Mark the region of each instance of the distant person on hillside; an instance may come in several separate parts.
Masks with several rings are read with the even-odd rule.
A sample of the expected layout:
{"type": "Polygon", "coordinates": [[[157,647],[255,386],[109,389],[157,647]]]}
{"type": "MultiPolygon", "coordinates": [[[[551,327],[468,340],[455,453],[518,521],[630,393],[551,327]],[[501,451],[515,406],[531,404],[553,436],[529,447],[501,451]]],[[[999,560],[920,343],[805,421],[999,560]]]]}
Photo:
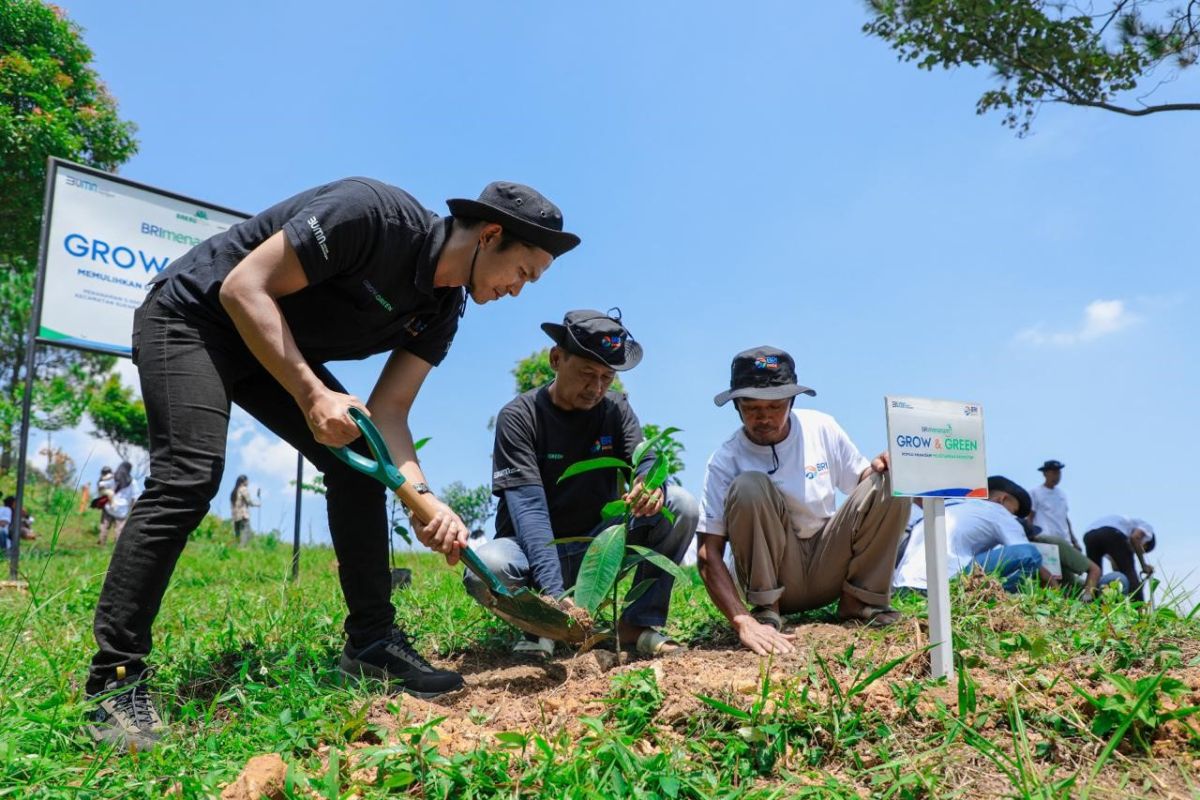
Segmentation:
{"type": "MultiPolygon", "coordinates": [[[[22,523],[19,530],[19,535],[22,540],[35,540],[36,536],[33,531],[32,527],[34,520],[30,512],[27,508],[22,508],[22,523]]],[[[16,535],[13,531],[12,520],[16,500],[15,496],[10,495],[4,499],[3,504],[6,511],[4,517],[9,522],[8,529],[10,537],[16,535]]]]}
{"type": "MultiPolygon", "coordinates": [[[[988,480],[989,495],[987,499],[947,500],[945,509],[948,555],[948,569],[951,577],[971,571],[977,565],[985,572],[998,574],[1006,590],[1014,593],[1025,578],[1038,576],[1046,585],[1055,586],[1059,584],[1042,565],[1042,555],[1029,541],[1017,517],[1028,515],[1030,502],[1028,493],[1016,483],[1002,476],[991,476],[988,480]]],[[[928,588],[925,551],[924,525],[918,520],[913,526],[911,538],[895,575],[895,587],[925,592],[928,588]]]]}
{"type": "Polygon", "coordinates": [[[234,537],[240,546],[245,547],[250,543],[253,535],[250,524],[250,508],[257,507],[261,504],[255,501],[250,492],[248,485],[248,477],[244,474],[238,476],[230,496],[234,531],[234,537]]]}
{"type": "MultiPolygon", "coordinates": [[[[409,413],[429,371],[446,357],[469,297],[479,304],[518,294],[580,240],[564,230],[561,211],[538,192],[516,183],[490,183],[476,200],[450,199],[451,218],[440,218],[400,188],[357,176],[308,189],[198,244],[155,277],[133,323],[132,356],[138,368],[148,425],[151,464],[146,491],[135,506],[114,552],[96,610],[94,629],[97,643],[85,690],[96,703],[89,732],[97,739],[145,750],[159,740],[163,729],[147,688],[153,623],[187,538],[206,514],[222,480],[231,403],[236,403],[300,452],[324,475],[329,524],[348,613],[340,668],[349,675],[374,677],[427,698],[462,687],[460,675],[430,666],[396,625],[388,563],[388,524],[384,485],[345,464],[326,448],[348,446],[367,453],[349,408],[367,409],[406,478],[417,492],[430,493],[409,431],[409,413]],[[390,353],[367,403],[349,394],[324,364],[390,353]]],[[[418,539],[454,564],[470,533],[452,509],[433,498],[437,512],[430,524],[412,526],[418,539]]]]}
{"type": "Polygon", "coordinates": [[[1073,532],[1069,518],[1069,507],[1066,495],[1059,486],[1065,464],[1056,460],[1047,460],[1039,469],[1043,474],[1043,483],[1035,487],[1031,493],[1032,506],[1029,521],[1040,528],[1042,535],[1068,539],[1075,548],[1079,549],[1080,545],[1073,532]]]}
{"type": "MultiPolygon", "coordinates": [[[[642,349],[622,323],[620,313],[579,310],[567,312],[562,324],[544,323],[541,328],[555,341],[548,358],[556,376],[549,385],[526,392],[505,405],[496,418],[492,491],[499,497],[494,540],[477,548],[478,555],[510,586],[530,586],[557,598],[574,586],[588,541],[554,546],[553,538],[595,537],[614,522],[600,513],[607,503],[622,498],[630,502],[634,518],[628,540],[654,550],[678,564],[694,537],[698,511],[694,498],[677,485],[642,492],[642,480],[654,462],[653,451],[642,458],[630,488],[620,487],[615,470],[587,472],[559,483],[559,478],[570,465],[592,458],[615,457],[628,462],[643,439],[641,424],[624,396],[608,390],[617,372],[634,368],[642,359],[642,349]],[[673,521],[663,513],[664,508],[673,513],[673,521]]],[[[618,629],[618,639],[646,655],[664,654],[682,647],[660,631],[668,616],[673,577],[647,562],[639,566],[633,581],[653,580],[653,585],[625,611],[618,629]]],[[[529,635],[514,648],[519,653],[551,655],[554,642],[529,635]]],[[[468,592],[484,603],[487,586],[469,570],[464,577],[468,592]]]]}
{"type": "Polygon", "coordinates": [[[1116,515],[1110,515],[1097,520],[1090,525],[1084,535],[1084,543],[1088,558],[1100,565],[1104,557],[1108,557],[1115,570],[1124,575],[1127,595],[1139,601],[1144,601],[1143,583],[1153,574],[1154,568],[1146,562],[1145,555],[1156,547],[1156,535],[1153,527],[1143,519],[1116,515]],[[1135,556],[1141,567],[1140,576],[1134,562],[1135,556]]]}
{"type": "Polygon", "coordinates": [[[99,545],[106,545],[111,531],[114,543],[119,539],[138,494],[138,487],[132,475],[132,465],[128,462],[121,462],[112,478],[112,492],[108,500],[101,509],[101,519],[99,545]]]}
{"type": "Polygon", "coordinates": [[[783,634],[782,615],[820,607],[837,601],[839,618],[882,627],[897,622],[901,615],[890,607],[892,571],[911,505],[909,497],[892,497],[887,452],[868,461],[832,416],[814,410],[792,408],[799,394],[816,395],[814,390],[798,384],[794,359],[782,350],[764,346],[737,353],[732,362],[730,388],[713,398],[719,407],[733,400],[741,425],[711,456],[706,467],[699,525],[698,566],[710,597],[736,631],[743,645],[759,655],[791,652],[793,634],[783,634]],[[724,560],[727,543],[734,556],[736,582],[724,560]],[[840,508],[835,508],[837,489],[849,496],[840,508]]]}
{"type": "Polygon", "coordinates": [[[0,552],[7,552],[11,543],[9,533],[12,517],[12,509],[5,505],[0,508],[0,552]]]}
{"type": "Polygon", "coordinates": [[[1061,573],[1061,583],[1064,591],[1078,593],[1079,598],[1085,602],[1091,602],[1099,592],[1110,583],[1116,582],[1121,584],[1123,593],[1128,590],[1124,576],[1118,572],[1102,573],[1101,566],[1091,560],[1077,547],[1063,537],[1043,534],[1038,526],[1034,526],[1028,519],[1020,520],[1030,541],[1043,545],[1050,545],[1057,548],[1061,573]]]}

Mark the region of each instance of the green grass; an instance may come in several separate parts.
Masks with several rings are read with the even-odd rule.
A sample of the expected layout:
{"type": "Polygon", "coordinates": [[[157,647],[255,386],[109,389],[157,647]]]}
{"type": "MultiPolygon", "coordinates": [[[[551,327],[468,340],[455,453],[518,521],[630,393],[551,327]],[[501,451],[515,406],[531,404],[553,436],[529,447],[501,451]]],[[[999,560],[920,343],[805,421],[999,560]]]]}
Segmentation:
{"type": "MultiPolygon", "coordinates": [[[[91,798],[217,797],[253,755],[278,752],[289,766],[289,797],[601,798],[968,797],[1164,797],[1193,795],[1200,761],[1200,623],[1166,607],[1145,615],[1113,594],[1087,606],[1035,589],[1011,598],[986,579],[959,582],[953,591],[960,670],[953,686],[926,679],[923,634],[912,621],[925,615],[921,597],[897,599],[909,618],[894,631],[835,629],[829,609],[801,617],[802,655],[756,666],[752,655],[730,656],[735,644],[695,577],[675,593],[671,629],[692,644],[696,687],[688,690],[650,662],[640,661],[603,677],[607,698],[566,724],[494,730],[472,749],[447,750],[443,723],[395,717],[395,725],[381,727],[368,710],[379,705],[379,686],[343,684],[335,670],[344,612],[331,549],[305,548],[299,583],[289,584],[290,547],[265,537],[239,551],[226,530],[210,519],[192,541],[179,563],[155,628],[155,692],[172,729],[169,741],[152,752],[126,756],[94,747],[84,732],[83,680],[93,647],[90,622],[110,552],[94,545],[94,517],[71,512],[69,497],[52,504],[38,486],[33,493],[43,539],[25,552],[23,568],[31,589],[0,593],[0,797],[91,798]],[[721,684],[723,672],[739,667],[759,677],[749,689],[721,684]],[[56,539],[45,526],[57,511],[63,525],[56,539]],[[688,713],[668,718],[668,706],[685,701],[688,713]]],[[[398,560],[414,572],[414,587],[395,595],[399,618],[425,652],[442,658],[504,661],[512,631],[483,612],[461,591],[458,574],[429,555],[405,553],[398,560]]]]}

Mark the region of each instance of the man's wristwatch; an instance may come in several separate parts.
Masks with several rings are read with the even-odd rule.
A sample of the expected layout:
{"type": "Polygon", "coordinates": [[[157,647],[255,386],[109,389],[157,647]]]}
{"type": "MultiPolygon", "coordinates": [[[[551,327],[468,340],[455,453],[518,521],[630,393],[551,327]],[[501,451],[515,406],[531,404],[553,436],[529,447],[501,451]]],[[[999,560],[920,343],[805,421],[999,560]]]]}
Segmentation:
{"type": "MultiPolygon", "coordinates": [[[[427,483],[414,481],[407,481],[406,484],[411,486],[416,493],[420,495],[432,494],[431,490],[427,483]]],[[[407,503],[405,503],[401,498],[401,503],[407,511],[411,514],[412,510],[407,503]]]]}

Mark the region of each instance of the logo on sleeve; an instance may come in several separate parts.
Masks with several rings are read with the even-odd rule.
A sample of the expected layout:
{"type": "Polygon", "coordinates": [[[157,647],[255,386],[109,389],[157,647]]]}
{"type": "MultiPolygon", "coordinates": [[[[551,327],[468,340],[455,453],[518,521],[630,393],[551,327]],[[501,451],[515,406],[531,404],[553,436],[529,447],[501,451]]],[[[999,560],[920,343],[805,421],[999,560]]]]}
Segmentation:
{"type": "Polygon", "coordinates": [[[779,367],[779,360],[777,356],[769,355],[771,356],[756,356],[754,364],[755,369],[761,370],[776,371],[779,367]]]}
{"type": "Polygon", "coordinates": [[[815,465],[805,465],[805,475],[806,479],[813,480],[819,475],[828,472],[828,462],[820,462],[815,465]]]}
{"type": "Polygon", "coordinates": [[[613,437],[609,435],[604,435],[595,440],[591,448],[592,454],[601,453],[611,453],[613,450],[613,437]]]}
{"type": "Polygon", "coordinates": [[[307,223],[314,234],[317,243],[322,253],[324,260],[329,261],[329,250],[326,241],[326,236],[316,216],[312,216],[307,221],[307,223]]]}
{"type": "Polygon", "coordinates": [[[493,480],[497,480],[512,475],[519,474],[519,469],[512,467],[503,469],[493,472],[493,480]]]}

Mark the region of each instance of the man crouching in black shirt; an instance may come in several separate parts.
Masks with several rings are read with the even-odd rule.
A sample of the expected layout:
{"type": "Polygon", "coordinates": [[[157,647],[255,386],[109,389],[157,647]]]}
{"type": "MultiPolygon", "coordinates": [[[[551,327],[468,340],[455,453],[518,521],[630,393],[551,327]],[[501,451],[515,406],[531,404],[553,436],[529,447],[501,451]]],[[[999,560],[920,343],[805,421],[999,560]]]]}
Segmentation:
{"type": "MultiPolygon", "coordinates": [[[[633,504],[630,539],[680,563],[695,534],[699,514],[696,500],[680,487],[670,486],[641,496],[642,479],[654,461],[654,452],[647,453],[637,467],[632,488],[622,496],[616,469],[584,472],[560,484],[557,480],[572,463],[608,455],[628,462],[643,436],[639,421],[623,395],[608,391],[617,371],[631,370],[642,359],[642,349],[622,324],[618,309],[615,316],[587,309],[566,313],[563,324],[545,323],[540,327],[556,342],[548,357],[556,379],[549,385],[522,394],[503,407],[497,418],[493,462],[493,492],[499,499],[494,540],[476,551],[482,560],[509,586],[530,586],[557,598],[574,585],[587,543],[552,545],[552,539],[598,535],[612,520],[601,521],[601,507],[621,496],[633,504]],[[674,524],[662,512],[664,505],[674,514],[674,524]]],[[[637,572],[633,585],[652,578],[655,583],[624,612],[617,633],[622,644],[633,644],[642,654],[659,655],[682,648],[658,630],[666,621],[674,578],[644,561],[637,572]]],[[[530,636],[515,646],[514,652],[549,656],[553,651],[553,641],[530,636]]],[[[464,578],[467,590],[482,603],[487,592],[485,584],[469,571],[464,578]]]]}

